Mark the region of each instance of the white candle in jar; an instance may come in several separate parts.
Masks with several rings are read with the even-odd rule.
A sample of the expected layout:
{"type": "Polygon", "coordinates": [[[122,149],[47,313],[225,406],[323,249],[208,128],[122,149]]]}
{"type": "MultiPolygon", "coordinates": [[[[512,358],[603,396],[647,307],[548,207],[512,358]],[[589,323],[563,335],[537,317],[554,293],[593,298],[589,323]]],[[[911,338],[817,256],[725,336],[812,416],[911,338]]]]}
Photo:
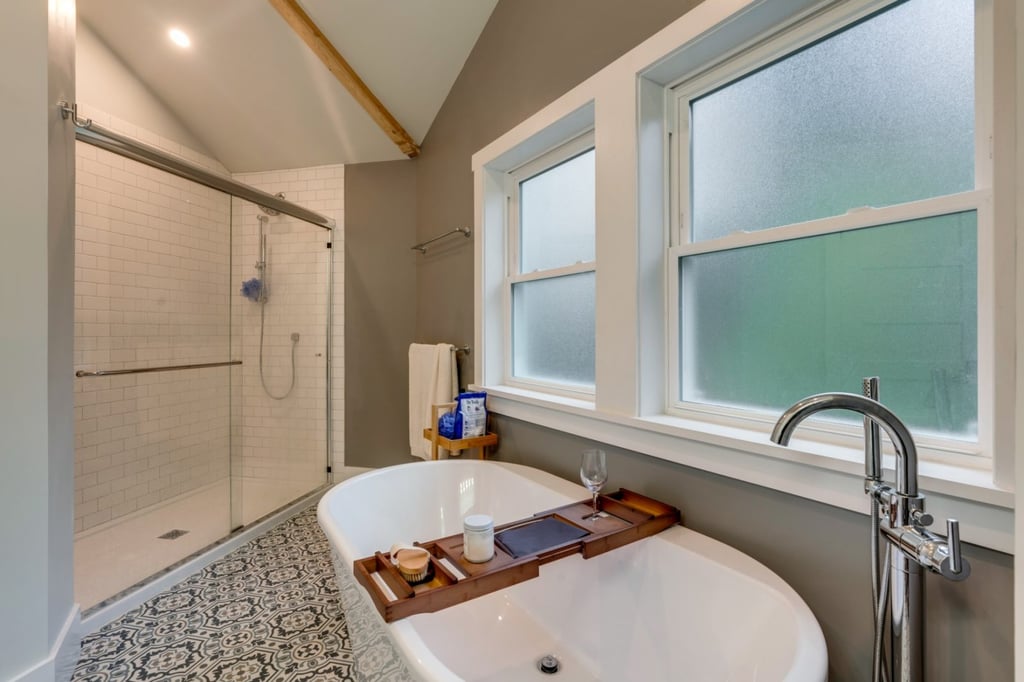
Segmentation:
{"type": "Polygon", "coordinates": [[[493,520],[490,516],[482,514],[475,514],[464,517],[464,542],[463,553],[466,560],[473,563],[483,563],[491,560],[494,554],[494,527],[493,520]]]}

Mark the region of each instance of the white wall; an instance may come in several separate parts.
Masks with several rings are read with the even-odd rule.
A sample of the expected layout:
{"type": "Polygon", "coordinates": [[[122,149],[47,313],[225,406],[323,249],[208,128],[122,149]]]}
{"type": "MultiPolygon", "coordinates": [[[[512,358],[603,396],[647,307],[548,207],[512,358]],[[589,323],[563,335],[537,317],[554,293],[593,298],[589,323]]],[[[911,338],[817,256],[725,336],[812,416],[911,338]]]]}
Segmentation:
{"type": "Polygon", "coordinates": [[[4,19],[0,24],[0,94],[5,128],[10,131],[0,166],[0,203],[4,208],[1,226],[5,247],[0,250],[0,436],[0,547],[4,547],[0,576],[0,679],[54,679],[53,657],[74,614],[71,586],[71,517],[72,437],[71,372],[73,236],[73,138],[52,104],[59,98],[74,99],[74,3],[13,0],[4,4],[4,19]]]}
{"type": "MultiPolygon", "coordinates": [[[[1018,345],[1016,371],[1017,414],[1015,424],[1018,434],[1024,433],[1024,362],[1020,361],[1024,354],[1024,319],[1024,277],[1017,276],[1017,333],[1018,345]]],[[[1024,681],[1024,570],[1018,570],[1015,563],[1014,578],[1014,625],[1015,679],[1024,681]]],[[[1016,82],[1017,112],[1024,112],[1024,51],[1019,43],[1024,37],[1024,0],[1016,0],[1015,4],[1018,47],[1016,55],[1016,82]]],[[[1016,174],[1017,190],[1017,273],[1024,273],[1024,250],[1021,246],[1021,234],[1024,229],[1024,171],[1016,174]]],[[[1015,510],[1015,557],[1024,557],[1024,505],[1018,504],[1015,510]]],[[[1024,169],[1024,130],[1018,117],[1016,133],[1016,164],[1018,169],[1024,169]]],[[[1024,451],[1017,449],[1015,474],[1017,491],[1024,491],[1024,451]]]]}
{"type": "Polygon", "coordinates": [[[176,116],[85,23],[80,23],[78,27],[76,51],[77,93],[79,103],[89,104],[110,114],[117,118],[143,126],[157,135],[168,138],[201,154],[210,155],[206,147],[176,116]]]}

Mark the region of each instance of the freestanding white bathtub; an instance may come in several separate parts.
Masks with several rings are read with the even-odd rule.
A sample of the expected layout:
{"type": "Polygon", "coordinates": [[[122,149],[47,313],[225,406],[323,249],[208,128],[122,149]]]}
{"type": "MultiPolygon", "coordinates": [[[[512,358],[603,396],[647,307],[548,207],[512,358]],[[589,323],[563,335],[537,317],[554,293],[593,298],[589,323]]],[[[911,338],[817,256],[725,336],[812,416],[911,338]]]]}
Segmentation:
{"type": "Polygon", "coordinates": [[[343,482],[328,492],[319,504],[318,517],[331,545],[359,677],[366,680],[572,681],[795,681],[822,682],[827,676],[827,654],[821,629],[803,600],[773,572],[735,549],[681,526],[585,561],[579,554],[543,565],[539,577],[436,613],[415,615],[386,625],[353,575],[352,562],[398,542],[425,541],[461,532],[463,515],[487,512],[498,525],[588,497],[586,489],[536,469],[497,462],[439,460],[380,469],[343,482]],[[561,670],[552,676],[538,671],[537,660],[549,654],[560,660],[561,670]]]}

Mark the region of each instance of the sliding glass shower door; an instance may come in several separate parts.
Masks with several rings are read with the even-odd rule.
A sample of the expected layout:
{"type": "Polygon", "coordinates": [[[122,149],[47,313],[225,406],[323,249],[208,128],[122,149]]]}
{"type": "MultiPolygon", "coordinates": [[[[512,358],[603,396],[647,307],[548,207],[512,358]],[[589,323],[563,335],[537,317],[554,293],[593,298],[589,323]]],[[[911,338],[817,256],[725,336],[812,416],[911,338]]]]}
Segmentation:
{"type": "Polygon", "coordinates": [[[327,308],[329,265],[323,229],[295,219],[267,215],[250,202],[79,141],[76,237],[75,348],[76,467],[75,472],[75,596],[85,612],[322,485],[327,482],[327,308]],[[251,297],[252,279],[261,280],[262,295],[251,297]]]}

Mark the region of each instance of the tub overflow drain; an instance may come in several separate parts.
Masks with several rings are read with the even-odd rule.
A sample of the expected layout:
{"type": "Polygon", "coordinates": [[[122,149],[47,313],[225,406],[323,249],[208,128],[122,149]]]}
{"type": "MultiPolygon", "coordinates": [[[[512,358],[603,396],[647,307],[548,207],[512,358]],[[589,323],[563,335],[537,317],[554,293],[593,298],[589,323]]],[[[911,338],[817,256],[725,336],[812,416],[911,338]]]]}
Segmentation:
{"type": "Polygon", "coordinates": [[[558,672],[560,667],[560,663],[557,658],[551,655],[546,655],[538,660],[537,664],[538,668],[542,673],[549,674],[554,674],[558,672]]]}

